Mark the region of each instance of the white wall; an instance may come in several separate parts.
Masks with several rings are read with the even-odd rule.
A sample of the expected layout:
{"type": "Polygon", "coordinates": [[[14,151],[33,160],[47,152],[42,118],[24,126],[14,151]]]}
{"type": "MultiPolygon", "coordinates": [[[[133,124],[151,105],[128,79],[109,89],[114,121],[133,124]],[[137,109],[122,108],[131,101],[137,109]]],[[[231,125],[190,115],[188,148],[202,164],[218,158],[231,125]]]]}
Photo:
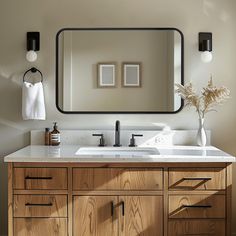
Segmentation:
{"type": "MultiPolygon", "coordinates": [[[[185,35],[185,75],[186,81],[192,80],[199,87],[205,84],[211,73],[216,84],[228,86],[232,92],[231,99],[224,106],[220,107],[218,113],[209,114],[206,120],[206,127],[212,130],[212,138],[213,144],[232,154],[236,155],[236,147],[235,143],[236,133],[235,123],[236,119],[236,77],[235,73],[236,63],[236,29],[235,25],[236,19],[236,0],[147,0],[143,1],[131,0],[101,0],[97,1],[91,0],[55,0],[45,1],[23,0],[19,1],[13,0],[1,0],[0,11],[0,145],[0,157],[30,143],[29,139],[28,130],[50,126],[52,121],[57,120],[60,128],[113,127],[115,119],[120,119],[121,124],[143,125],[147,124],[166,123],[176,129],[198,128],[197,116],[193,110],[184,110],[175,115],[64,115],[57,111],[55,104],[54,92],[55,76],[55,34],[62,27],[93,27],[100,26],[123,27],[163,27],[178,27],[185,35]],[[46,122],[26,121],[21,121],[21,90],[19,84],[21,80],[21,73],[31,66],[25,59],[25,32],[35,30],[41,31],[41,49],[38,60],[35,64],[41,69],[45,77],[45,91],[48,117],[46,122]],[[213,31],[213,47],[214,61],[210,64],[201,63],[199,53],[197,49],[198,31],[213,31]]],[[[7,190],[6,185],[7,181],[5,165],[1,164],[1,186],[0,195],[1,213],[0,234],[6,233],[7,218],[7,190]]],[[[236,201],[234,201],[234,221],[236,218],[236,201]]],[[[236,194],[234,187],[234,200],[236,194]]],[[[236,225],[233,231],[236,232],[236,225]]]]}

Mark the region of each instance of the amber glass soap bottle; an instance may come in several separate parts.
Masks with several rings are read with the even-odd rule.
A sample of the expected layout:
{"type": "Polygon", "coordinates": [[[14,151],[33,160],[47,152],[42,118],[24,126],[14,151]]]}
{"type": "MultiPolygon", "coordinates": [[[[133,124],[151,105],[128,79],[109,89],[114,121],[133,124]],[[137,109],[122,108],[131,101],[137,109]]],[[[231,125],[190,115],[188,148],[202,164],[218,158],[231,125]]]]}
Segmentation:
{"type": "Polygon", "coordinates": [[[58,130],[57,122],[54,122],[54,126],[52,132],[50,134],[50,143],[52,146],[56,146],[60,145],[60,132],[58,130]]]}

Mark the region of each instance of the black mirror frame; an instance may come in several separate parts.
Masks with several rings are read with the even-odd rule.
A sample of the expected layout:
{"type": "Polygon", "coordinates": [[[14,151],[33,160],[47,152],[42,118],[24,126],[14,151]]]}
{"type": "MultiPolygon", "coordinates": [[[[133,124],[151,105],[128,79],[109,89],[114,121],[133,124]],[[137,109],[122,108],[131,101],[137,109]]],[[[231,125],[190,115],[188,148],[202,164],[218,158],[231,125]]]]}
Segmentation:
{"type": "Polygon", "coordinates": [[[184,105],[184,102],[182,98],[181,101],[181,105],[179,109],[175,111],[162,111],[158,112],[154,111],[133,111],[129,112],[125,111],[111,111],[113,112],[107,111],[63,111],[59,106],[59,77],[58,79],[59,73],[59,35],[64,31],[73,31],[82,30],[86,31],[91,30],[164,30],[173,30],[178,31],[181,37],[181,84],[184,85],[184,36],[182,32],[179,29],[171,27],[161,27],[136,28],[111,28],[107,27],[107,28],[102,27],[104,28],[97,27],[99,28],[63,28],[57,32],[56,37],[56,81],[55,79],[56,85],[56,106],[59,111],[64,114],[175,114],[179,112],[183,109],[184,105]]]}

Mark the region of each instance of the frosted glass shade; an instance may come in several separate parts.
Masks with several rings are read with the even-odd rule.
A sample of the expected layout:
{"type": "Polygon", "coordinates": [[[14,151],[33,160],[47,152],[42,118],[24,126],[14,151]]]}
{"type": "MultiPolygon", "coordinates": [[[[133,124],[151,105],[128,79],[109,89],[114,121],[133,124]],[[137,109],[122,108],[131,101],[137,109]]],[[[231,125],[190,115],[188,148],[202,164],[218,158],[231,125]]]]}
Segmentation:
{"type": "Polygon", "coordinates": [[[37,53],[35,51],[31,50],[29,51],[28,51],[26,55],[26,59],[30,62],[33,62],[37,60],[37,53]]]}
{"type": "Polygon", "coordinates": [[[211,62],[213,57],[211,52],[209,51],[205,51],[201,53],[201,59],[204,63],[208,63],[211,62]]]}

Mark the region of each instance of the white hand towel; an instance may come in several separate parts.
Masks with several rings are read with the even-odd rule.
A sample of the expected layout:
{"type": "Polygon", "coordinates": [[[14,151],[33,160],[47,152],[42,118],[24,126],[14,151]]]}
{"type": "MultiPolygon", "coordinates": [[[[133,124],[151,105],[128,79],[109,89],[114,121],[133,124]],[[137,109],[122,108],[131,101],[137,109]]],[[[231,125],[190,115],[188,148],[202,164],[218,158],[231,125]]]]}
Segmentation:
{"type": "Polygon", "coordinates": [[[40,82],[33,84],[26,82],[23,83],[22,94],[22,116],[24,120],[45,120],[46,118],[45,106],[44,95],[43,86],[42,82],[40,82]]]}

